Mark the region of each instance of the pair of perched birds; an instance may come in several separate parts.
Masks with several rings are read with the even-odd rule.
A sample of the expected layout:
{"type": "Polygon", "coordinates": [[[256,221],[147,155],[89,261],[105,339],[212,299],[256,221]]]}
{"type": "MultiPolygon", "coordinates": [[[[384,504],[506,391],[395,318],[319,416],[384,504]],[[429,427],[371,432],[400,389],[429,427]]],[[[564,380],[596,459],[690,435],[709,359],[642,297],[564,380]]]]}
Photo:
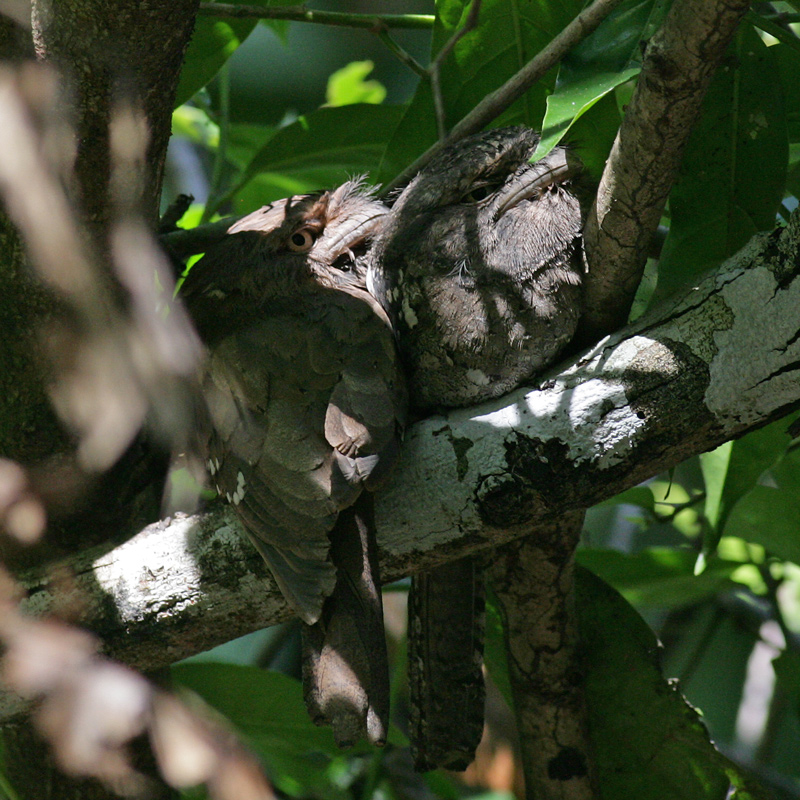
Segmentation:
{"type": "MultiPolygon", "coordinates": [[[[417,416],[441,407],[470,405],[509,391],[554,360],[573,335],[579,317],[582,265],[580,205],[572,189],[577,167],[560,147],[535,164],[528,163],[540,137],[529,129],[516,127],[490,131],[448,146],[415,177],[388,208],[357,180],[325,192],[277,201],[242,219],[190,271],[180,291],[208,351],[205,385],[208,413],[203,441],[208,470],[219,493],[228,499],[304,626],[303,667],[306,701],[314,721],[332,724],[338,743],[347,746],[363,735],[379,745],[386,741],[389,713],[388,673],[371,492],[385,480],[397,456],[409,405],[417,416]]],[[[413,579],[410,601],[411,740],[418,768],[466,768],[482,733],[482,592],[478,566],[471,558],[413,579]]]]}

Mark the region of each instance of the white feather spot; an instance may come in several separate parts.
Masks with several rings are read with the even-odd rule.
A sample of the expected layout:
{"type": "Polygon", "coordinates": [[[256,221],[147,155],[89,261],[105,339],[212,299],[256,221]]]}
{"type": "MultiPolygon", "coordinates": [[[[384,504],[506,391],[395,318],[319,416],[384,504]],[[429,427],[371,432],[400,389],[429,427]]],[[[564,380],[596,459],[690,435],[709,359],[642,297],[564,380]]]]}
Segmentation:
{"type": "Polygon", "coordinates": [[[239,470],[237,477],[237,491],[241,491],[243,495],[246,482],[243,473],[239,470]]]}
{"type": "Polygon", "coordinates": [[[210,458],[207,462],[207,467],[209,472],[211,476],[214,476],[216,472],[216,467],[212,460],[210,458]]]}
{"type": "Polygon", "coordinates": [[[232,502],[232,495],[228,492],[226,492],[225,495],[227,502],[230,503],[232,502]]]}
{"type": "Polygon", "coordinates": [[[407,296],[404,295],[402,302],[402,310],[406,323],[411,330],[418,324],[418,318],[416,314],[409,304],[407,296]]]}
{"type": "Polygon", "coordinates": [[[490,382],[489,378],[483,371],[476,369],[471,369],[466,372],[467,379],[478,386],[487,386],[490,382]]]}

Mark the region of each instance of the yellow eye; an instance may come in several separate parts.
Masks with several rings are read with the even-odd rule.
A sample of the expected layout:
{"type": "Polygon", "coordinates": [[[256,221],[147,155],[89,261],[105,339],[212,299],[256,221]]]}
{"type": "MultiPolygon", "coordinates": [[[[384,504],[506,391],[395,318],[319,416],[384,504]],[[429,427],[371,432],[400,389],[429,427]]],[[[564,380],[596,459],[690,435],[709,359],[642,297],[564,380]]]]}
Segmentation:
{"type": "Polygon", "coordinates": [[[293,233],[288,242],[288,248],[294,252],[304,253],[310,250],[316,239],[316,232],[308,228],[302,228],[293,233]]]}

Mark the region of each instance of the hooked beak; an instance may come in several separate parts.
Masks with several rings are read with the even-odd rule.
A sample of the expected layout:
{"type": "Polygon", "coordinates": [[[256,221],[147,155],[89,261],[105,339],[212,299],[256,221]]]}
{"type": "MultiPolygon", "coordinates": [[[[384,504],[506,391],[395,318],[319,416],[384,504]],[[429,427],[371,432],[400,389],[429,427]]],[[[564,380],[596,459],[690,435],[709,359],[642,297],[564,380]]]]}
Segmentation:
{"type": "Polygon", "coordinates": [[[580,166],[574,159],[570,162],[567,150],[560,148],[552,151],[540,161],[532,164],[503,189],[500,202],[494,213],[494,220],[497,221],[504,213],[518,204],[522,201],[539,195],[552,186],[565,181],[577,174],[580,170],[580,166]]]}
{"type": "Polygon", "coordinates": [[[332,255],[334,259],[350,251],[371,234],[378,230],[382,220],[388,216],[388,209],[377,211],[371,208],[370,211],[353,215],[347,219],[345,224],[337,225],[336,235],[328,244],[328,250],[332,255]]]}

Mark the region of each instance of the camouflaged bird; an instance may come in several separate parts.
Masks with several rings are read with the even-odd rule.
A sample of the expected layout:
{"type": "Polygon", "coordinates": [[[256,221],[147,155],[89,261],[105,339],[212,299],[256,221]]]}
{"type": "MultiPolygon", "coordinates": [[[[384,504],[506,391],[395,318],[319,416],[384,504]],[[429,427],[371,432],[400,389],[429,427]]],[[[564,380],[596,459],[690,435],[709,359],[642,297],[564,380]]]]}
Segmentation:
{"type": "Polygon", "coordinates": [[[208,351],[205,390],[209,422],[202,444],[216,490],[229,501],[304,626],[304,686],[307,704],[315,722],[332,724],[339,745],[352,745],[362,734],[378,745],[385,741],[389,715],[388,673],[370,491],[384,479],[394,463],[405,418],[406,396],[388,316],[364,287],[366,247],[385,219],[386,208],[355,180],[328,192],[293,197],[270,204],[231,225],[228,235],[191,268],[180,291],[208,351]]]}
{"type": "MultiPolygon", "coordinates": [[[[411,402],[422,414],[441,407],[470,405],[505,394],[553,362],[574,335],[580,313],[583,264],[581,241],[581,208],[572,186],[580,167],[564,148],[556,148],[537,163],[528,163],[539,141],[539,135],[522,126],[488,131],[447,146],[402,190],[370,254],[368,285],[390,316],[407,373],[411,402]]],[[[411,698],[411,741],[417,767],[424,770],[439,766],[463,770],[472,760],[483,730],[483,574],[476,559],[465,559],[413,578],[409,603],[409,674],[411,698]]]]}

